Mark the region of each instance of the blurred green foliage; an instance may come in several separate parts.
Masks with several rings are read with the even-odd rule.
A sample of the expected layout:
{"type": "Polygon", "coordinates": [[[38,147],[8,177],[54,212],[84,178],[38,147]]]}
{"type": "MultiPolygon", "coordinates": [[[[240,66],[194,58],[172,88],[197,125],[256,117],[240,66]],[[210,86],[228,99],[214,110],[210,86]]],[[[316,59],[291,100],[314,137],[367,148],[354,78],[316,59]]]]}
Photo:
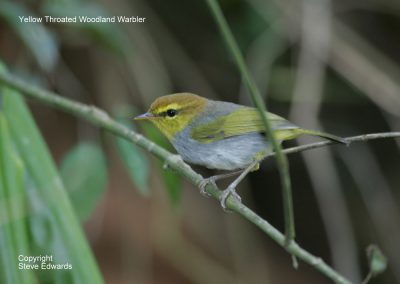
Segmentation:
{"type": "Polygon", "coordinates": [[[98,203],[102,198],[107,185],[107,172],[106,159],[102,150],[100,147],[93,143],[85,142],[81,142],[69,151],[65,156],[60,165],[60,174],[72,204],[74,207],[76,213],[81,220],[87,219],[92,213],[98,203]]]}
{"type": "MultiPolygon", "coordinates": [[[[0,200],[8,208],[8,214],[3,215],[2,229],[8,237],[3,239],[1,251],[12,253],[4,259],[10,267],[10,273],[17,270],[14,266],[20,262],[15,261],[20,254],[27,255],[52,255],[55,263],[63,264],[70,263],[74,268],[70,270],[38,270],[36,275],[40,282],[62,283],[81,282],[91,282],[102,283],[102,277],[84,236],[68,197],[61,179],[41,135],[28,109],[19,94],[5,88],[1,88],[1,97],[3,101],[1,115],[3,126],[1,130],[5,138],[2,147],[2,161],[11,154],[11,163],[1,169],[1,184],[6,185],[2,190],[13,191],[13,199],[6,199],[11,196],[6,194],[0,200]],[[28,233],[20,235],[26,225],[28,233]],[[8,187],[14,183],[16,187],[8,187]],[[7,129],[11,129],[8,135],[7,129]]],[[[30,273],[17,273],[16,277],[24,277],[30,273]]],[[[10,280],[4,283],[24,283],[10,280]]]]}
{"type": "MultiPolygon", "coordinates": [[[[133,144],[120,137],[114,137],[115,142],[117,150],[122,161],[130,177],[132,182],[143,196],[149,196],[150,194],[149,184],[150,170],[150,166],[148,160],[143,151],[133,144]]],[[[125,108],[116,107],[114,113],[118,121],[125,126],[130,129],[135,130],[133,126],[128,117],[133,117],[136,112],[131,108],[123,107],[125,108]]]]}
{"type": "MultiPolygon", "coordinates": [[[[166,189],[171,201],[175,206],[178,205],[182,195],[182,177],[168,168],[168,166],[165,162],[156,160],[158,171],[161,175],[166,189]]],[[[158,145],[168,150],[173,151],[171,144],[168,141],[154,126],[149,123],[143,123],[143,130],[146,136],[152,141],[158,145]]]]}
{"type": "Polygon", "coordinates": [[[59,54],[59,46],[54,33],[47,28],[41,23],[37,23],[30,25],[20,21],[19,17],[24,16],[26,17],[31,16],[36,16],[36,14],[20,4],[7,1],[2,1],[0,4],[0,16],[7,22],[10,27],[20,38],[27,48],[33,55],[39,65],[46,71],[51,71],[54,67],[58,60],[59,54]]]}
{"type": "Polygon", "coordinates": [[[15,150],[7,122],[3,112],[0,112],[0,205],[0,225],[0,266],[2,267],[0,274],[0,283],[35,283],[33,275],[31,271],[19,271],[16,261],[10,261],[20,254],[29,255],[29,243],[26,219],[27,212],[26,193],[24,185],[24,169],[23,164],[15,150]]]}
{"type": "Polygon", "coordinates": [[[375,245],[370,245],[367,249],[367,255],[369,263],[370,272],[372,276],[376,276],[384,272],[387,268],[387,259],[386,257],[379,248],[375,245]]]}
{"type": "MultiPolygon", "coordinates": [[[[77,23],[66,24],[64,28],[71,29],[70,34],[75,41],[80,36],[79,32],[83,33],[82,38],[84,39],[88,37],[98,44],[105,47],[119,55],[123,55],[128,43],[124,33],[115,25],[111,23],[98,23],[94,22],[86,23],[82,23],[78,21],[77,23]]],[[[56,2],[46,1],[41,7],[41,12],[45,15],[49,15],[55,17],[65,17],[84,16],[93,17],[102,16],[106,17],[110,14],[101,5],[94,2],[68,1],[54,1],[56,2]]]]}

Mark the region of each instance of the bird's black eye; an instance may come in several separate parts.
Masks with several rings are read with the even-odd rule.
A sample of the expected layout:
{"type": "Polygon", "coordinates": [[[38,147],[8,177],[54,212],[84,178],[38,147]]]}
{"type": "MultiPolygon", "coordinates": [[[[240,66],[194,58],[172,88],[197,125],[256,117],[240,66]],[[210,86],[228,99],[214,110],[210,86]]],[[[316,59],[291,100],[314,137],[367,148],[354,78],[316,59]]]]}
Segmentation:
{"type": "Polygon", "coordinates": [[[177,110],[173,109],[168,109],[166,112],[167,116],[169,117],[173,117],[177,114],[177,110]]]}

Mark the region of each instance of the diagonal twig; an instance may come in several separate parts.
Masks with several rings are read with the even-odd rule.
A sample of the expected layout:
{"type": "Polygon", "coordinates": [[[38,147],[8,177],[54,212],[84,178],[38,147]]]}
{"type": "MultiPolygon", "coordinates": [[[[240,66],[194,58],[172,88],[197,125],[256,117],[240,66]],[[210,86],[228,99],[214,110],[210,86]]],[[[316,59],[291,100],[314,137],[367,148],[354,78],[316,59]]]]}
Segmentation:
{"type": "MultiPolygon", "coordinates": [[[[158,158],[166,161],[170,167],[188,179],[192,184],[197,186],[204,180],[203,177],[191,169],[180,157],[169,152],[150,141],[141,135],[131,130],[113,119],[104,111],[99,108],[64,98],[52,92],[41,89],[31,85],[3,71],[0,74],[0,84],[18,91],[23,95],[47,105],[51,106],[85,119],[96,125],[141,147],[158,158]]],[[[285,236],[269,223],[263,219],[241,202],[234,198],[227,198],[227,207],[258,227],[279,245],[284,248],[291,254],[313,267],[336,283],[347,284],[352,283],[333,269],[320,258],[311,254],[293,241],[287,247],[285,241],[285,236]]],[[[400,137],[400,132],[393,132],[389,133],[379,133],[354,136],[345,139],[350,142],[366,141],[374,139],[400,137]]],[[[291,154],[326,146],[333,144],[331,141],[324,141],[291,148],[284,150],[285,154],[291,154]]],[[[212,197],[218,200],[221,193],[216,185],[208,184],[206,190],[212,197]]]]}

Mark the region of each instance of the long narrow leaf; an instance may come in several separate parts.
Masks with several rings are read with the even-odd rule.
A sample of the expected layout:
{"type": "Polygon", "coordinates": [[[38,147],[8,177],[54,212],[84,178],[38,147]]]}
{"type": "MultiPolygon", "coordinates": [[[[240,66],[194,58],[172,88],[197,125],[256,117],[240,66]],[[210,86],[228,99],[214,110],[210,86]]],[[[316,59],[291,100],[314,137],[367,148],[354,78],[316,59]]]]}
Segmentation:
{"type": "Polygon", "coordinates": [[[1,203],[0,212],[0,264],[2,268],[0,271],[0,283],[17,283],[20,281],[17,267],[17,263],[9,260],[15,259],[17,253],[16,248],[13,243],[12,218],[9,208],[10,199],[7,193],[7,188],[16,182],[15,178],[16,174],[13,162],[7,161],[9,158],[9,139],[7,132],[5,120],[3,114],[0,112],[0,153],[1,157],[0,164],[0,205],[1,203]]]}
{"type": "MultiPolygon", "coordinates": [[[[104,283],[79,224],[54,163],[31,115],[20,95],[13,91],[3,89],[3,109],[10,126],[12,138],[32,180],[33,185],[27,189],[31,208],[30,225],[32,238],[38,249],[53,256],[53,262],[62,264],[67,263],[72,264],[72,269],[58,270],[54,271],[54,278],[62,272],[65,283],[69,279],[75,283],[104,283]]],[[[45,279],[45,282],[59,282],[54,279],[45,279]]]]}
{"type": "Polygon", "coordinates": [[[21,255],[29,255],[29,250],[26,223],[26,215],[27,211],[26,204],[25,193],[23,189],[23,165],[13,147],[7,123],[3,113],[0,112],[0,205],[2,209],[0,223],[0,239],[1,263],[4,273],[0,273],[0,283],[35,283],[34,276],[31,270],[20,270],[19,261],[11,261],[16,259],[21,255]]]}

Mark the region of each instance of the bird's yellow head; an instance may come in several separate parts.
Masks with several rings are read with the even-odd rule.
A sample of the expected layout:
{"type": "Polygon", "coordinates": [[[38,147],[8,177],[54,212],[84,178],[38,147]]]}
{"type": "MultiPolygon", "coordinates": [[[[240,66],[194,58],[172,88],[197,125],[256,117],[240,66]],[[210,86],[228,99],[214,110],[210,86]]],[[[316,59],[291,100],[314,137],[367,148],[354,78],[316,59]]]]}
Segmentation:
{"type": "Polygon", "coordinates": [[[190,93],[179,93],[158,97],[151,105],[148,111],[145,113],[136,117],[135,120],[150,120],[169,140],[173,139],[175,135],[189,125],[193,118],[202,113],[207,103],[207,99],[190,93]]]}

